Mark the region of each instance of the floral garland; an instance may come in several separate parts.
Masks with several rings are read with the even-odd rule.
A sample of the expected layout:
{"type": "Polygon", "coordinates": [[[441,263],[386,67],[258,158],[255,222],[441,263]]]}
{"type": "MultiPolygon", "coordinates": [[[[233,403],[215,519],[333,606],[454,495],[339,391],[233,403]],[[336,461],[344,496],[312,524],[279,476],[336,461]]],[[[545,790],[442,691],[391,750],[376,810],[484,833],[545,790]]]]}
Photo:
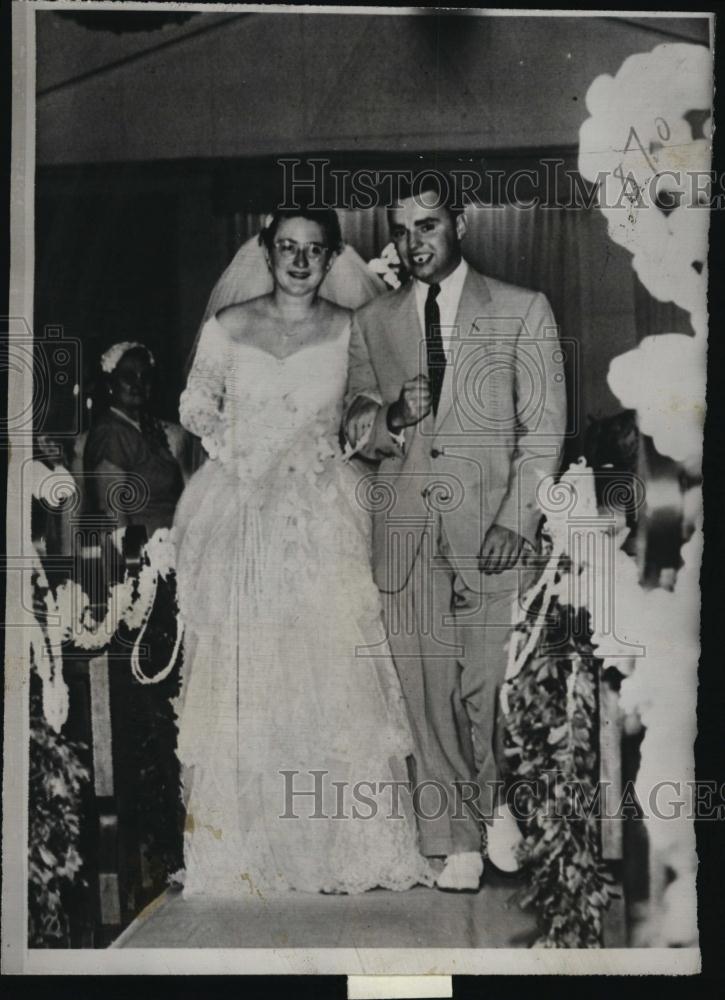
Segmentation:
{"type": "MultiPolygon", "coordinates": [[[[572,581],[596,568],[582,557],[576,561],[571,554],[568,527],[580,517],[588,529],[598,531],[592,471],[582,461],[568,470],[556,488],[573,499],[564,511],[547,515],[548,565],[521,605],[509,645],[509,661],[501,698],[517,792],[515,806],[525,828],[521,856],[527,880],[519,902],[536,910],[541,927],[536,947],[601,947],[603,915],[612,898],[611,879],[600,857],[598,819],[580,803],[595,802],[598,784],[596,743],[597,695],[601,663],[594,651],[589,608],[572,604],[572,581]]],[[[606,518],[601,519],[601,532],[609,531],[611,522],[606,518]]],[[[590,586],[583,593],[594,593],[590,586]]]]}
{"type": "MultiPolygon", "coordinates": [[[[160,678],[161,671],[144,681],[132,673],[131,682],[126,687],[128,714],[119,746],[123,759],[123,780],[132,791],[123,819],[144,860],[144,874],[135,868],[131,884],[136,907],[143,906],[164,889],[168,876],[182,866],[184,812],[181,791],[180,765],[176,755],[177,733],[177,717],[175,709],[181,686],[181,671],[176,667],[165,676],[160,678]]],[[[153,612],[143,639],[151,665],[165,659],[178,634],[178,616],[173,581],[160,582],[153,612]]],[[[129,645],[133,638],[122,624],[118,638],[129,645]]],[[[117,666],[126,670],[127,657],[117,666]]]]}
{"type": "Polygon", "coordinates": [[[36,689],[37,679],[34,672],[31,681],[28,861],[28,941],[30,947],[70,947],[69,926],[63,899],[64,894],[83,883],[82,876],[83,863],[79,849],[81,798],[90,780],[89,772],[82,759],[86,748],[65,739],[43,717],[41,695],[36,689]]]}
{"type": "MultiPolygon", "coordinates": [[[[29,810],[29,943],[37,947],[70,947],[70,930],[63,898],[84,885],[80,847],[82,796],[90,775],[83,761],[88,748],[70,741],[61,733],[69,712],[69,694],[63,675],[63,654],[69,647],[80,652],[102,652],[121,630],[136,634],[131,656],[132,675],[139,684],[159,684],[159,700],[151,707],[162,737],[139,731],[137,769],[141,779],[135,805],[147,831],[147,844],[153,851],[152,863],[160,864],[166,873],[178,867],[180,834],[168,825],[167,817],[181,808],[178,798],[178,774],[159,773],[158,739],[174,742],[173,713],[167,698],[178,693],[178,677],[169,681],[171,688],[162,690],[177,661],[184,627],[176,605],[174,581],[174,548],[169,530],[157,531],[142,549],[140,570],[135,577],[126,570],[123,580],[108,587],[106,614],[101,622],[93,618],[89,599],[77,582],[67,579],[51,589],[41,561],[42,540],[35,551],[31,582],[34,616],[30,629],[31,700],[29,810]],[[166,666],[150,678],[143,672],[139,658],[141,643],[151,620],[160,580],[167,582],[162,599],[170,603],[176,630],[173,651],[166,666]]],[[[49,506],[56,506],[72,495],[76,484],[63,469],[50,470],[41,463],[34,462],[32,495],[49,506]]],[[[125,528],[112,534],[112,543],[122,556],[125,528]]]]}
{"type": "MultiPolygon", "coordinates": [[[[43,686],[43,712],[50,725],[59,733],[68,716],[68,692],[63,678],[62,661],[63,650],[70,645],[80,652],[99,652],[106,649],[121,625],[137,635],[132,648],[131,667],[134,678],[142,684],[158,683],[170,674],[177,660],[183,635],[183,620],[176,610],[177,628],[173,649],[166,667],[150,677],[143,672],[139,657],[142,642],[155,602],[159,579],[170,580],[174,572],[174,548],[169,529],[158,529],[142,549],[142,566],[135,577],[126,570],[123,580],[108,587],[105,619],[99,622],[92,617],[90,600],[76,581],[64,579],[53,592],[49,584],[38,553],[34,552],[34,564],[31,580],[36,622],[31,626],[30,645],[30,662],[35,666],[43,686]]],[[[113,544],[121,553],[125,529],[118,529],[113,535],[113,544]]]]}
{"type": "MultiPolygon", "coordinates": [[[[558,595],[548,604],[548,622],[541,644],[560,643],[556,657],[542,652],[538,644],[508,690],[508,736],[517,779],[529,779],[517,788],[516,811],[525,818],[522,857],[528,883],[521,897],[521,905],[534,907],[542,925],[537,947],[600,947],[602,943],[602,918],[611,897],[610,878],[600,858],[598,819],[580,807],[580,803],[596,801],[597,771],[595,728],[599,663],[590,642],[571,639],[582,632],[581,612],[561,604],[558,595]]],[[[571,564],[564,558],[556,570],[561,581],[571,573],[571,564]]]]}

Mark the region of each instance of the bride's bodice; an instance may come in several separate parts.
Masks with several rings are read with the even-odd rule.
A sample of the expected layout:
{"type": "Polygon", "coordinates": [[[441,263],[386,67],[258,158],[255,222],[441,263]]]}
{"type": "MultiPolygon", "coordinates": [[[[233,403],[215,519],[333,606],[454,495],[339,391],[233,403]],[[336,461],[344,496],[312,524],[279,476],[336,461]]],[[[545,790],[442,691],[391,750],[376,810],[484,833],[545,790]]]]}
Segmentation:
{"type": "MultiPolygon", "coordinates": [[[[199,437],[210,458],[189,481],[177,508],[174,526],[179,549],[177,567],[180,601],[186,621],[218,621],[248,595],[261,607],[267,594],[288,594],[290,620],[297,617],[304,601],[322,602],[333,609],[352,592],[359,615],[379,616],[379,598],[369,570],[370,517],[357,498],[359,473],[343,461],[339,435],[348,364],[349,322],[332,338],[306,346],[281,359],[254,345],[232,339],[215,318],[206,323],[180,407],[181,424],[199,437]],[[342,559],[350,569],[339,581],[329,574],[330,563],[342,559]],[[225,580],[221,567],[228,567],[240,576],[235,584],[225,580]]],[[[274,610],[278,618],[286,610],[275,595],[274,610]]]]}
{"type": "Polygon", "coordinates": [[[278,413],[280,426],[302,427],[310,420],[337,423],[341,416],[341,409],[346,377],[349,327],[342,335],[304,347],[284,357],[279,358],[253,344],[237,343],[232,345],[229,368],[226,381],[225,409],[233,422],[235,417],[247,418],[260,413],[267,414],[270,408],[278,413]]]}
{"type": "Polygon", "coordinates": [[[200,438],[211,459],[219,459],[226,469],[249,485],[261,478],[289,454],[299,462],[314,465],[340,451],[336,446],[347,374],[349,323],[337,336],[305,346],[281,359],[253,344],[233,339],[215,318],[205,325],[189,380],[180,401],[181,423],[200,438]]]}

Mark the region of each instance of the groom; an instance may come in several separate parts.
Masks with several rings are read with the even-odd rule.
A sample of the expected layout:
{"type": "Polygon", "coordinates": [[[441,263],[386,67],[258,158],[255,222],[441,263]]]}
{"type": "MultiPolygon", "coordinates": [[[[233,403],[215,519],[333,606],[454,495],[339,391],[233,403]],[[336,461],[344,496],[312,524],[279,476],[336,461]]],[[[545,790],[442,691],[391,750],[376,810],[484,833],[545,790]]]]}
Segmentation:
{"type": "Polygon", "coordinates": [[[348,441],[377,466],[372,486],[374,573],[384,601],[389,641],[405,697],[416,743],[417,811],[423,854],[446,859],[437,886],[451,890],[477,890],[483,870],[480,819],[485,820],[488,859],[500,870],[515,871],[519,831],[500,794],[502,756],[497,715],[498,692],[504,677],[513,603],[530,576],[525,562],[537,545],[539,481],[557,471],[565,424],[565,388],[554,318],[545,296],[485,277],[465,262],[460,251],[467,224],[461,208],[451,202],[452,184],[430,172],[409,188],[389,216],[393,241],[411,280],[399,289],[370,302],[355,314],[351,333],[349,378],[344,426],[348,441]]]}

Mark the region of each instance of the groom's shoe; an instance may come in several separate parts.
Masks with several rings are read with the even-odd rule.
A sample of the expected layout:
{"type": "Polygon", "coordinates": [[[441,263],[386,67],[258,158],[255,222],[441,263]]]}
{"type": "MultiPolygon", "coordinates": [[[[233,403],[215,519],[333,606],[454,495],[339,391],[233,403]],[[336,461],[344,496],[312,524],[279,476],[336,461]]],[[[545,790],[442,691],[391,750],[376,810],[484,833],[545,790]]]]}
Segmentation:
{"type": "Polygon", "coordinates": [[[520,865],[518,859],[518,849],[523,839],[517,823],[507,805],[501,805],[498,810],[496,817],[492,820],[491,824],[486,826],[487,838],[487,856],[494,868],[504,875],[516,875],[520,870],[520,865]]]}
{"type": "Polygon", "coordinates": [[[465,852],[448,856],[443,869],[439,875],[436,882],[437,888],[446,891],[478,891],[483,871],[483,862],[479,852],[465,852]]]}

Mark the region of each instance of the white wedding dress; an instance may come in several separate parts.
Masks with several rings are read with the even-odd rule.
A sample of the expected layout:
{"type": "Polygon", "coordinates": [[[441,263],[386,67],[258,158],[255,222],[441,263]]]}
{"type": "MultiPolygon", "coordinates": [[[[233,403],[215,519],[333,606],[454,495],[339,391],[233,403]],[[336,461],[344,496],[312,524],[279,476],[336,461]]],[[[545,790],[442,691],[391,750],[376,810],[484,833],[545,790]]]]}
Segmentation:
{"type": "Polygon", "coordinates": [[[415,825],[404,791],[396,807],[391,783],[407,781],[405,759],[413,750],[402,696],[382,624],[380,599],[370,571],[369,516],[356,498],[359,475],[342,461],[338,438],[347,369],[349,322],[333,339],[310,345],[281,360],[252,344],[235,342],[214,318],[206,322],[180,407],[182,424],[201,437],[210,458],[191,479],[179,503],[175,523],[179,604],[186,627],[184,683],[179,712],[179,755],[189,777],[185,843],[185,893],[244,896],[296,890],[357,893],[377,886],[398,890],[434,882],[431,868],[418,851],[415,825]],[[316,788],[318,796],[296,794],[316,788]]]}

